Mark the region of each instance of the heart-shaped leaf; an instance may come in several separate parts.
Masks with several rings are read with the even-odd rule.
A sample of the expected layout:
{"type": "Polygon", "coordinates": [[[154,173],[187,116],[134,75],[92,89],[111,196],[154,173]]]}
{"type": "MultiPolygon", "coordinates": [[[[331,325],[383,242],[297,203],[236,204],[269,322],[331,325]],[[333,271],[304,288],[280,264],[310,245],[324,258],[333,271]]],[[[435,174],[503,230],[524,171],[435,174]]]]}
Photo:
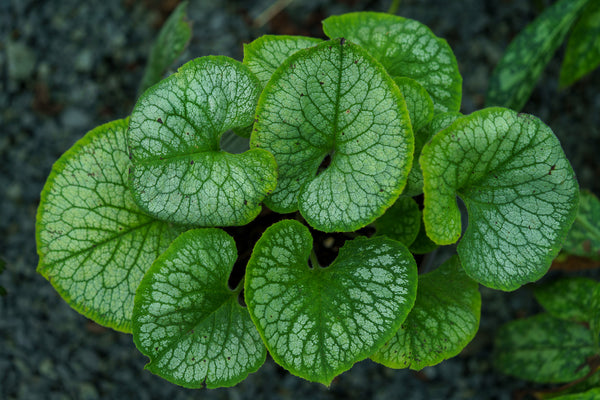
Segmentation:
{"type": "Polygon", "coordinates": [[[405,103],[398,88],[380,64],[361,48],[343,40],[335,40],[297,52],[286,60],[274,74],[262,93],[257,110],[257,119],[251,139],[251,148],[264,148],[274,155],[280,171],[276,190],[264,201],[266,205],[277,212],[291,212],[298,209],[310,225],[322,231],[354,231],[372,222],[392,205],[404,187],[412,160],[413,138],[410,122],[405,103]],[[318,174],[319,167],[328,155],[331,163],[318,174]]]}
{"type": "Polygon", "coordinates": [[[356,12],[327,18],[323,22],[323,30],[329,38],[345,38],[363,47],[379,61],[393,77],[406,77],[414,79],[425,88],[433,100],[435,112],[459,111],[462,92],[462,80],[455,57],[450,47],[445,40],[436,37],[428,27],[416,21],[385,13],[369,12],[356,12]]]}
{"type": "Polygon", "coordinates": [[[382,237],[349,241],[340,250],[337,258],[327,269],[313,264],[311,269],[307,264],[312,247],[312,238],[307,227],[294,220],[284,220],[268,228],[256,245],[246,271],[245,297],[250,314],[274,360],[295,375],[328,385],[335,376],[348,369],[355,363],[370,356],[395,333],[413,305],[416,294],[417,276],[415,260],[405,247],[396,241],[382,237]]]}
{"type": "Polygon", "coordinates": [[[371,357],[375,361],[391,368],[408,368],[416,370],[437,364],[448,358],[456,356],[474,337],[479,327],[481,300],[477,283],[468,277],[461,267],[459,259],[455,256],[432,272],[419,276],[416,302],[413,308],[395,336],[390,340],[371,357]]]}
{"type": "Polygon", "coordinates": [[[576,215],[579,193],[577,181],[557,139],[549,128],[535,117],[500,108],[489,108],[459,119],[449,127],[436,135],[423,149],[420,159],[424,177],[424,220],[428,236],[437,244],[452,244],[461,236],[461,219],[455,196],[459,195],[466,205],[469,217],[468,227],[458,247],[462,265],[472,278],[489,287],[505,290],[513,290],[526,283],[539,279],[548,269],[552,260],[557,254],[576,215]]]}
{"type": "Polygon", "coordinates": [[[503,106],[520,111],[529,98],[542,72],[555,52],[562,43],[582,7],[586,4],[589,0],[560,0],[549,7],[513,39],[491,76],[487,95],[486,104],[492,106],[503,106]]]}
{"type": "Polygon", "coordinates": [[[561,69],[559,81],[562,87],[570,85],[600,65],[600,1],[588,1],[588,3],[581,13],[581,16],[574,26],[567,45],[564,58],[561,69]]]}
{"type": "Polygon", "coordinates": [[[244,44],[244,57],[243,62],[257,77],[264,87],[278,67],[290,56],[300,50],[315,46],[323,41],[316,38],[300,36],[278,35],[264,35],[248,44],[244,44]]]}
{"type": "Polygon", "coordinates": [[[569,254],[577,255],[583,257],[596,259],[600,259],[600,201],[594,194],[588,191],[581,191],[580,196],[579,209],[575,220],[563,245],[563,251],[569,254]]]}
{"type": "Polygon", "coordinates": [[[546,383],[557,383],[570,382],[583,377],[589,372],[589,368],[586,364],[586,359],[595,353],[595,349],[590,330],[579,324],[555,318],[546,313],[542,313],[530,318],[512,321],[502,327],[497,333],[495,347],[495,364],[503,373],[535,382],[546,383]]]}
{"type": "Polygon", "coordinates": [[[190,388],[231,386],[243,380],[248,374],[256,371],[266,360],[266,350],[246,308],[241,306],[238,299],[242,286],[230,291],[228,285],[228,279],[237,256],[235,241],[221,229],[208,228],[188,231],[178,237],[166,251],[156,261],[145,275],[137,291],[133,319],[133,336],[137,348],[151,359],[145,368],[174,383],[190,388]]]}
{"type": "Polygon", "coordinates": [[[592,307],[591,301],[593,293],[600,284],[591,279],[582,277],[572,277],[555,281],[547,284],[536,286],[534,292],[537,301],[552,315],[557,318],[578,322],[589,322],[594,318],[595,311],[592,307]]]}
{"type": "Polygon", "coordinates": [[[128,144],[133,165],[130,173],[132,191],[139,206],[158,218],[170,221],[203,226],[245,225],[260,213],[262,200],[276,185],[276,165],[272,155],[261,149],[252,149],[241,154],[230,154],[219,150],[220,136],[229,129],[246,126],[251,123],[260,91],[260,83],[247,67],[236,61],[222,56],[197,58],[182,66],[179,71],[148,90],[138,101],[132,113],[128,134],[128,144]]]}
{"type": "Polygon", "coordinates": [[[374,223],[377,235],[385,235],[392,239],[396,240],[408,247],[415,241],[421,225],[421,213],[418,205],[412,197],[401,197],[396,200],[393,206],[388,209],[383,216],[377,219],[374,223]]]}
{"type": "Polygon", "coordinates": [[[129,160],[126,151],[127,120],[119,120],[99,126],[85,135],[55,163],[42,192],[36,223],[36,237],[39,259],[38,272],[48,279],[59,293],[74,309],[98,323],[123,332],[130,332],[135,291],[144,274],[158,255],[162,253],[183,229],[147,216],[137,206],[127,186],[127,171],[129,160]]]}

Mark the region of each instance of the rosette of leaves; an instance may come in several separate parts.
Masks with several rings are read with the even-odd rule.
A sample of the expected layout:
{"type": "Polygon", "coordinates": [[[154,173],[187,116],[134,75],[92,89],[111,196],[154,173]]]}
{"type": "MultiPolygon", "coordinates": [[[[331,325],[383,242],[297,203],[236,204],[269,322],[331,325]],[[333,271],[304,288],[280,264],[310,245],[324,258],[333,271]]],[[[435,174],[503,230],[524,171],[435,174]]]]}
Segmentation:
{"type": "Polygon", "coordinates": [[[539,120],[503,109],[487,109],[465,117],[458,113],[462,79],[448,44],[416,21],[377,13],[356,13],[324,20],[328,41],[297,36],[265,36],[245,46],[243,63],[221,56],[200,57],[185,64],[177,72],[147,89],[137,102],[130,117],[101,126],[86,135],[56,163],[42,193],[36,229],[41,272],[74,308],[101,324],[133,334],[135,345],[150,359],[146,369],[175,383],[189,388],[233,386],[264,364],[268,350],[273,360],[297,376],[326,385],[361,359],[371,358],[391,367],[420,369],[458,354],[478,330],[480,301],[476,282],[508,291],[543,275],[572,222],[578,202],[577,184],[556,138],[539,120]],[[469,213],[469,226],[458,246],[458,256],[418,279],[413,253],[426,253],[441,245],[455,243],[461,235],[456,196],[463,198],[469,213]],[[319,263],[319,232],[333,232],[341,242],[333,248],[326,266],[319,263]],[[221,147],[221,137],[235,133],[248,150],[233,155],[221,147]],[[230,288],[230,277],[242,272],[247,259],[243,281],[230,288]],[[423,194],[424,208],[412,197],[423,194]],[[285,220],[276,213],[296,213],[285,220]]]}

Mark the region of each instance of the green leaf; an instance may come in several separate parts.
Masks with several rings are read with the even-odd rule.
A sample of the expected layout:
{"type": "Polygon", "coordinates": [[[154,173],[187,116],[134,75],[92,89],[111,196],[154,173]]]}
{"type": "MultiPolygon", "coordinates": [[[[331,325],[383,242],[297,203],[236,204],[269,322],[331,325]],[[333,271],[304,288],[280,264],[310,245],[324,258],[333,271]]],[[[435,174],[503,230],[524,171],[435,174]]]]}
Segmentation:
{"type": "Polygon", "coordinates": [[[418,205],[415,200],[409,197],[401,197],[396,200],[393,206],[388,209],[383,216],[377,219],[374,223],[377,235],[385,235],[392,239],[396,240],[408,247],[414,242],[418,234],[421,222],[421,213],[418,205]]]}
{"type": "Polygon", "coordinates": [[[311,48],[299,51],[287,59],[274,74],[262,93],[257,110],[257,119],[251,139],[251,148],[263,148],[274,154],[279,170],[279,179],[275,191],[264,201],[267,206],[277,212],[288,213],[298,209],[311,226],[323,231],[353,231],[365,226],[381,215],[396,199],[404,187],[412,160],[414,140],[405,103],[398,88],[380,64],[360,47],[342,40],[326,42],[311,48]],[[331,164],[318,174],[319,166],[328,155],[331,164]]]}
{"type": "Polygon", "coordinates": [[[586,358],[594,354],[595,350],[590,331],[580,324],[554,318],[548,314],[543,313],[530,318],[512,321],[502,327],[496,336],[495,363],[496,367],[506,374],[530,381],[542,383],[561,383],[568,382],[581,378],[589,372],[589,368],[586,364],[586,358]]]}
{"type": "Polygon", "coordinates": [[[276,35],[264,35],[248,44],[244,44],[244,54],[243,63],[257,76],[263,87],[265,86],[278,67],[290,56],[300,50],[315,46],[323,41],[316,38],[300,36],[276,35]]]}
{"type": "Polygon", "coordinates": [[[539,285],[534,288],[534,294],[538,302],[553,316],[557,318],[578,322],[588,322],[592,320],[594,313],[592,306],[591,299],[596,287],[600,286],[597,282],[589,278],[577,277],[571,277],[557,280],[543,285],[539,285]]]}
{"type": "Polygon", "coordinates": [[[420,370],[425,367],[435,365],[446,359],[456,356],[474,337],[479,327],[481,300],[477,283],[468,277],[462,269],[458,257],[454,257],[432,272],[419,276],[416,302],[405,321],[394,337],[390,340],[371,357],[375,361],[391,368],[409,368],[415,370],[420,370]]]}
{"type": "Polygon", "coordinates": [[[238,299],[242,286],[230,291],[228,285],[228,279],[237,257],[236,245],[233,239],[223,231],[214,228],[192,230],[184,233],[159,257],[145,275],[138,289],[135,299],[133,337],[137,348],[151,359],[146,369],[176,384],[190,388],[206,387],[211,388],[232,386],[245,379],[248,374],[257,371],[266,359],[266,350],[246,308],[240,305],[238,299]]]}
{"type": "Polygon", "coordinates": [[[457,119],[463,115],[457,112],[449,112],[445,113],[436,114],[428,124],[416,132],[415,133],[415,149],[412,167],[408,177],[407,184],[401,196],[407,196],[411,197],[419,195],[423,193],[423,174],[418,161],[423,147],[436,133],[449,126],[457,119]]]}
{"type": "Polygon", "coordinates": [[[434,111],[433,101],[427,92],[418,82],[413,79],[405,77],[396,77],[394,80],[403,95],[406,102],[411,124],[414,132],[418,131],[429,123],[433,117],[434,111]]]}
{"type": "Polygon", "coordinates": [[[591,294],[591,299],[589,308],[590,310],[590,318],[589,323],[596,346],[600,349],[600,284],[596,284],[595,288],[591,294]]]}
{"type": "Polygon", "coordinates": [[[158,218],[175,222],[204,226],[246,225],[260,213],[262,200],[276,185],[276,165],[272,155],[261,149],[252,149],[241,154],[229,154],[219,149],[220,136],[229,129],[246,126],[251,123],[259,94],[260,83],[247,67],[232,59],[222,56],[197,58],[182,66],[179,71],[148,90],[138,101],[132,113],[128,134],[128,143],[133,164],[130,175],[132,191],[139,206],[158,218]]]}
{"type": "Polygon", "coordinates": [[[182,53],[190,39],[191,35],[191,25],[186,19],[186,15],[187,1],[184,1],[174,10],[164,24],[159,33],[158,37],[152,47],[144,74],[141,83],[139,93],[143,93],[147,89],[161,80],[165,72],[182,53]]]}
{"type": "Polygon", "coordinates": [[[426,233],[423,218],[423,214],[421,211],[421,216],[418,234],[413,242],[409,248],[412,254],[426,254],[431,252],[439,247],[439,246],[430,239],[426,233]]]}
{"type": "Polygon", "coordinates": [[[489,108],[459,119],[448,128],[437,134],[423,149],[420,159],[424,177],[424,220],[428,236],[437,244],[452,244],[461,236],[461,219],[455,196],[459,195],[467,207],[469,218],[468,227],[457,248],[464,268],[469,276],[488,287],[505,290],[513,290],[526,283],[539,279],[547,270],[559,250],[577,211],[579,191],[573,171],[552,131],[535,117],[500,108],[489,108]]]}
{"type": "Polygon", "coordinates": [[[595,388],[581,393],[577,393],[556,397],[553,399],[557,400],[600,400],[600,388],[595,388]]]}
{"type": "Polygon", "coordinates": [[[596,68],[600,65],[600,1],[596,0],[590,0],[587,5],[581,13],[581,17],[576,23],[568,41],[560,73],[559,83],[563,87],[569,86],[596,68]]]}
{"type": "Polygon", "coordinates": [[[88,133],[63,155],[54,165],[42,192],[37,215],[36,230],[37,249],[39,257],[38,272],[48,280],[71,307],[100,324],[124,332],[131,332],[131,320],[135,291],[144,274],[158,255],[162,253],[183,229],[154,219],[144,214],[136,205],[127,185],[127,171],[129,160],[126,151],[127,120],[118,120],[98,127],[88,133]]]}
{"type": "Polygon", "coordinates": [[[435,112],[459,111],[462,92],[462,80],[454,54],[446,41],[435,36],[429,28],[417,21],[383,13],[371,12],[357,12],[336,16],[331,16],[323,21],[323,30],[330,39],[343,37],[365,48],[387,69],[388,73],[394,77],[406,77],[414,79],[425,88],[433,100],[435,112]]]}
{"type": "Polygon", "coordinates": [[[328,385],[335,376],[348,369],[355,363],[370,356],[396,332],[414,304],[417,282],[416,264],[408,250],[397,241],[382,237],[368,239],[360,238],[347,242],[340,250],[337,258],[327,269],[314,264],[311,269],[307,264],[312,248],[312,238],[307,227],[294,220],[284,220],[268,228],[256,245],[246,271],[245,297],[250,314],[274,360],[295,375],[328,385]]]}
{"type": "Polygon", "coordinates": [[[596,196],[590,192],[586,191],[581,191],[579,205],[579,210],[572,227],[563,245],[563,249],[566,253],[594,259],[600,259],[600,202],[596,196]]]}
{"type": "Polygon", "coordinates": [[[549,7],[513,39],[491,76],[486,101],[487,105],[504,106],[518,111],[525,105],[542,72],[557,49],[562,43],[582,7],[586,4],[588,0],[561,0],[549,7]]]}
{"type": "MultiPolygon", "coordinates": [[[[261,83],[261,87],[265,86],[275,71],[283,62],[287,58],[299,50],[314,46],[323,41],[320,39],[301,36],[275,35],[264,35],[248,44],[244,44],[244,56],[243,63],[254,73],[261,83]]],[[[234,129],[235,133],[242,137],[248,138],[251,136],[253,125],[247,127],[234,129]]]]}
{"type": "Polygon", "coordinates": [[[574,396],[570,399],[580,399],[576,396],[581,396],[585,392],[589,391],[596,388],[600,388],[600,371],[596,371],[596,372],[586,379],[580,382],[568,384],[566,388],[558,392],[547,392],[541,391],[536,394],[541,400],[550,399],[560,399],[564,400],[561,396],[569,395],[574,396]]]}

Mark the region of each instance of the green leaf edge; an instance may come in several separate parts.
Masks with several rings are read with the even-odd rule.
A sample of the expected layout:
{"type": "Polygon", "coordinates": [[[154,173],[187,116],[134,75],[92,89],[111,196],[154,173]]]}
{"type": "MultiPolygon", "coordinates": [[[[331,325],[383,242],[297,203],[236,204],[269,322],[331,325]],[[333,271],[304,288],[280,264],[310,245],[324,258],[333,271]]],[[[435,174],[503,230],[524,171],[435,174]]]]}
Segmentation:
{"type": "MultiPolygon", "coordinates": [[[[280,221],[267,228],[256,244],[254,248],[264,241],[269,241],[273,235],[273,227],[277,226],[286,227],[292,227],[297,230],[309,246],[306,247],[303,256],[308,262],[313,244],[313,238],[308,228],[300,222],[296,220],[289,219],[280,221]]],[[[259,333],[270,355],[277,364],[283,366],[284,364],[278,355],[272,353],[267,343],[264,330],[260,327],[256,317],[252,311],[252,307],[248,306],[251,318],[259,333]]],[[[342,373],[351,369],[353,365],[349,367],[342,367],[335,371],[331,371],[333,376],[329,379],[316,379],[315,381],[324,385],[329,388],[333,380],[342,373]]],[[[393,336],[400,327],[404,320],[399,320],[396,327],[391,328],[388,337],[383,336],[380,340],[379,343],[373,346],[379,348],[393,336]]],[[[308,380],[303,373],[293,369],[289,369],[286,365],[285,369],[294,375],[308,380]]],[[[366,359],[372,355],[372,352],[364,352],[356,357],[359,361],[366,359]]],[[[245,302],[249,305],[247,297],[248,289],[248,280],[246,280],[244,286],[245,302]]],[[[413,302],[413,306],[416,299],[416,284],[412,294],[413,302]]],[[[388,238],[383,239],[398,243],[403,246],[401,243],[388,238]]],[[[413,265],[416,265],[413,260],[413,265]]]]}
{"type": "MultiPolygon", "coordinates": [[[[42,248],[41,235],[42,227],[41,223],[44,213],[44,209],[41,205],[47,202],[47,198],[48,194],[54,186],[55,180],[63,171],[66,166],[67,161],[72,157],[78,155],[83,147],[87,145],[97,137],[102,137],[107,129],[116,128],[121,128],[126,131],[128,124],[128,118],[124,118],[106,123],[94,128],[76,142],[54,163],[52,169],[40,194],[40,200],[36,216],[36,225],[35,229],[36,245],[39,260],[36,271],[49,281],[60,296],[69,306],[84,316],[103,326],[125,333],[131,333],[131,322],[124,324],[116,324],[115,322],[108,320],[95,310],[86,307],[82,304],[75,303],[68,292],[55,285],[48,273],[48,269],[53,266],[44,263],[44,254],[39,250],[42,248]]],[[[140,226],[145,228],[148,224],[161,223],[164,221],[154,220],[140,226]]],[[[129,234],[133,231],[129,230],[117,234],[114,238],[129,234]]]]}
{"type": "MultiPolygon", "coordinates": [[[[169,257],[173,254],[176,254],[185,243],[181,244],[184,240],[178,240],[191,234],[195,231],[208,231],[219,232],[218,234],[227,236],[229,241],[233,244],[233,250],[237,257],[237,251],[236,244],[233,238],[223,230],[219,228],[208,227],[210,228],[199,228],[187,231],[181,234],[155,261],[146,273],[145,277],[155,270],[159,269],[161,260],[169,257]]],[[[143,347],[140,342],[135,327],[131,331],[135,347],[143,354],[148,357],[150,361],[144,366],[144,369],[170,382],[189,389],[199,389],[205,387],[203,382],[198,385],[191,385],[183,381],[176,379],[171,380],[158,374],[151,366],[152,358],[143,351],[143,347]]],[[[245,374],[242,374],[240,379],[233,379],[224,382],[219,386],[205,386],[210,389],[221,387],[232,387],[246,379],[248,375],[257,371],[266,362],[266,346],[262,346],[263,352],[257,363],[247,370],[245,374]]],[[[241,284],[235,289],[231,290],[225,282],[225,286],[230,293],[232,297],[235,297],[234,302],[235,306],[245,309],[238,302],[237,297],[242,288],[241,284]]],[[[143,288],[150,285],[142,280],[136,291],[136,297],[134,304],[139,303],[138,294],[142,292],[143,288]]],[[[138,312],[137,307],[134,307],[134,314],[131,319],[135,321],[138,312]]],[[[227,302],[233,301],[229,298],[227,302]]],[[[234,265],[231,265],[231,271],[234,265]]]]}
{"type": "MultiPolygon", "coordinates": [[[[194,153],[194,154],[205,153],[226,153],[235,157],[250,153],[261,154],[264,160],[268,159],[270,169],[274,173],[269,177],[272,181],[264,195],[262,201],[256,203],[256,206],[248,219],[239,221],[232,224],[223,224],[217,226],[243,226],[253,221],[260,213],[266,197],[274,190],[277,184],[278,174],[278,168],[274,156],[266,150],[258,148],[251,148],[239,154],[231,153],[221,150],[219,143],[219,148],[215,150],[194,153]]],[[[159,84],[168,80],[177,79],[176,75],[189,68],[194,68],[198,62],[204,62],[197,60],[204,59],[211,60],[222,65],[226,63],[230,63],[246,71],[250,80],[252,80],[257,85],[259,97],[261,93],[261,86],[260,82],[253,72],[245,65],[239,61],[229,57],[220,55],[215,57],[211,55],[197,58],[188,62],[180,67],[175,74],[173,74],[147,89],[142,96],[153,96],[159,84]]],[[[129,180],[129,186],[135,202],[146,214],[152,215],[136,190],[133,190],[132,178],[133,174],[130,169],[129,180]]],[[[242,126],[238,127],[232,127],[233,132],[243,137],[243,130],[247,126],[242,126]]],[[[220,141],[226,131],[220,133],[217,142],[220,143],[220,141]]],[[[132,114],[137,109],[139,102],[139,98],[133,109],[132,114]]],[[[129,147],[129,134],[126,135],[127,146],[129,147]]],[[[167,222],[180,223],[175,221],[159,219],[167,222]]],[[[253,117],[248,117],[248,123],[251,123],[253,117]]],[[[206,227],[213,227],[213,225],[200,225],[206,227]]],[[[147,164],[147,160],[143,160],[143,164],[147,164]]],[[[135,168],[132,164],[131,168],[135,168]]],[[[157,160],[150,160],[154,162],[157,160]]]]}
{"type": "MultiPolygon", "coordinates": [[[[390,86],[392,94],[400,104],[405,103],[404,107],[406,119],[409,123],[410,130],[412,134],[407,138],[409,139],[408,146],[410,151],[407,160],[404,176],[400,179],[401,185],[394,190],[389,200],[380,207],[367,222],[360,222],[353,225],[348,225],[342,226],[339,224],[334,227],[317,226],[318,224],[306,217],[300,212],[310,226],[324,232],[348,232],[357,230],[366,226],[384,214],[387,209],[393,205],[406,186],[409,174],[413,163],[415,139],[404,97],[394,80],[387,72],[381,63],[372,56],[364,49],[360,45],[352,44],[362,51],[361,55],[371,62],[371,67],[375,68],[382,75],[382,79],[388,82],[390,86]]],[[[316,178],[316,177],[306,181],[301,187],[298,192],[298,200],[293,208],[284,208],[273,205],[268,195],[263,202],[271,210],[281,214],[289,213],[300,210],[299,200],[304,188],[316,178]]],[[[302,57],[313,48],[306,48],[295,53],[284,61],[273,74],[269,82],[277,78],[285,72],[290,64],[298,58],[302,57]]],[[[264,93],[267,91],[268,83],[260,96],[256,111],[257,117],[259,112],[264,106],[265,98],[264,93]]],[[[320,46],[324,47],[328,44],[338,42],[337,40],[331,40],[320,43],[315,47],[320,46]]],[[[250,148],[256,148],[253,131],[250,141],[250,148]]]]}
{"type": "MultiPolygon", "coordinates": [[[[574,205],[569,215],[564,224],[558,232],[554,244],[549,252],[542,261],[545,268],[541,268],[537,275],[530,275],[530,282],[536,281],[545,275],[551,264],[560,251],[571,227],[576,218],[578,212],[579,198],[579,190],[577,190],[573,200],[574,205]]],[[[445,128],[440,132],[453,130],[460,126],[468,124],[469,121],[484,113],[489,114],[498,111],[504,112],[509,111],[517,114],[517,112],[508,108],[500,107],[488,107],[464,116],[460,117],[449,126],[445,128]]],[[[457,250],[460,258],[462,245],[462,239],[469,229],[469,225],[464,233],[458,232],[455,238],[447,240],[436,238],[432,238],[430,234],[431,226],[428,230],[429,221],[425,217],[427,205],[423,211],[423,225],[428,237],[435,243],[439,245],[447,245],[455,243],[460,240],[457,246],[457,250]]],[[[438,132],[424,147],[428,146],[441,140],[441,136],[438,132]]],[[[507,291],[514,290],[522,285],[517,286],[504,287],[492,287],[494,288],[507,291]]],[[[460,222],[463,221],[457,206],[453,217],[460,222]]],[[[420,159],[420,163],[424,178],[430,173],[423,166],[420,159]]],[[[456,197],[459,197],[460,188],[453,188],[455,191],[455,199],[451,201],[456,202],[456,197]]],[[[573,179],[576,179],[569,161],[565,156],[568,166],[572,173],[573,179]]],[[[428,198],[424,185],[425,204],[427,204],[428,198]]],[[[468,216],[470,205],[465,201],[468,216]]],[[[461,260],[461,265],[465,265],[461,260]]]]}
{"type": "MultiPolygon", "coordinates": [[[[412,370],[421,370],[427,367],[436,365],[446,360],[454,357],[461,353],[466,346],[472,341],[478,332],[481,318],[481,295],[479,289],[479,284],[464,273],[463,276],[467,283],[463,286],[470,285],[473,290],[470,296],[476,300],[474,305],[470,309],[476,317],[476,322],[477,328],[467,336],[463,337],[461,341],[455,344],[455,348],[450,351],[442,352],[433,355],[429,361],[419,363],[417,368],[413,367],[414,359],[407,365],[403,365],[393,362],[387,362],[381,356],[380,350],[370,357],[372,360],[389,368],[398,369],[403,369],[408,368],[412,370]]],[[[432,271],[419,276],[418,284],[421,283],[421,278],[426,277],[429,279],[437,278],[439,274],[438,269],[432,271]]],[[[458,264],[456,268],[462,269],[458,256],[454,255],[448,260],[443,263],[442,266],[449,263],[458,264]]],[[[419,290],[417,288],[417,297],[413,309],[418,306],[419,290]]],[[[410,317],[412,310],[408,314],[407,319],[410,317]]]]}
{"type": "Polygon", "coordinates": [[[327,20],[345,17],[350,18],[360,16],[370,17],[381,20],[392,20],[401,21],[410,20],[418,23],[425,28],[440,45],[450,51],[454,68],[455,66],[457,75],[453,77],[451,88],[451,93],[459,93],[457,98],[453,98],[451,102],[444,103],[443,106],[448,108],[445,110],[438,110],[434,100],[434,113],[443,112],[457,112],[460,110],[462,99],[462,81],[463,79],[458,68],[458,63],[455,55],[448,43],[444,38],[439,37],[432,31],[430,27],[416,20],[382,12],[370,11],[359,11],[338,15],[332,15],[322,21],[323,29],[325,35],[332,39],[332,34],[327,27],[327,20]]]}

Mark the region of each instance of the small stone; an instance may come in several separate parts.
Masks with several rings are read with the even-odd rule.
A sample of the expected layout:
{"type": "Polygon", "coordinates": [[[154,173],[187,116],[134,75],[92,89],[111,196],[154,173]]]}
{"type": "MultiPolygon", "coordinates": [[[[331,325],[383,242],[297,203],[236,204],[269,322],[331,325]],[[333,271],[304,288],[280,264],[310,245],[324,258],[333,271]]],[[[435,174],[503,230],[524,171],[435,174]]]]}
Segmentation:
{"type": "Polygon", "coordinates": [[[19,81],[23,81],[28,79],[31,77],[35,67],[36,60],[35,53],[23,43],[19,42],[14,42],[9,40],[6,44],[6,53],[8,61],[8,71],[9,79],[19,81]]]}
{"type": "Polygon", "coordinates": [[[80,72],[88,72],[92,70],[93,64],[93,54],[91,50],[86,49],[80,52],[77,57],[75,61],[75,69],[80,72]]]}
{"type": "Polygon", "coordinates": [[[78,108],[70,107],[64,111],[62,115],[61,120],[64,126],[68,128],[79,129],[89,127],[91,120],[89,115],[82,110],[78,108]]]}
{"type": "Polygon", "coordinates": [[[39,371],[41,375],[45,376],[50,379],[55,379],[57,376],[52,360],[49,358],[44,358],[39,365],[39,371]]]}

